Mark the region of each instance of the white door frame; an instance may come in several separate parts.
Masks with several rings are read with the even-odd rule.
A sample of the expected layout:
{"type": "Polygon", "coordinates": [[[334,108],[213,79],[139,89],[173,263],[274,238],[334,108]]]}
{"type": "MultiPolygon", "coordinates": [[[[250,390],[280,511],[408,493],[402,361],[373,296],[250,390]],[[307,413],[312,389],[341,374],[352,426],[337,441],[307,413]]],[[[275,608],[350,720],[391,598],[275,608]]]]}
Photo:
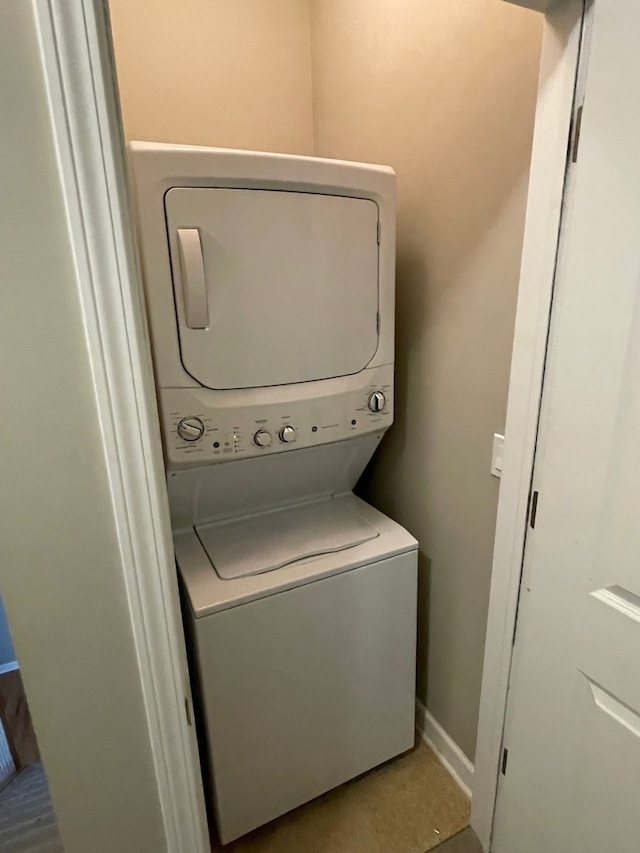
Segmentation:
{"type": "MultiPolygon", "coordinates": [[[[529,493],[532,475],[560,226],[569,140],[571,132],[583,10],[583,0],[564,0],[546,12],[531,168],[505,431],[505,449],[497,518],[474,775],[471,824],[480,839],[484,851],[489,851],[495,806],[500,759],[527,521],[529,493]]],[[[540,8],[540,4],[518,0],[519,4],[540,8]]]]}
{"type": "Polygon", "coordinates": [[[91,364],[126,586],[167,844],[167,853],[206,853],[210,850],[193,719],[167,500],[152,369],[137,263],[131,235],[125,186],[125,163],[110,51],[106,10],[100,0],[32,0],[36,19],[69,233],[79,282],[91,364]]]}
{"type": "MultiPolygon", "coordinates": [[[[42,63],[45,69],[71,238],[83,287],[83,306],[122,551],[166,832],[171,853],[206,853],[209,848],[195,739],[184,708],[191,702],[183,642],[153,382],[137,262],[132,244],[124,181],[124,162],[105,11],[100,0],[33,0],[40,31],[42,63]]],[[[505,454],[498,513],[473,792],[472,822],[485,850],[489,850],[523,551],[526,515],[540,401],[578,53],[582,0],[566,0],[547,12],[544,37],[527,216],[507,414],[505,454]]]]}

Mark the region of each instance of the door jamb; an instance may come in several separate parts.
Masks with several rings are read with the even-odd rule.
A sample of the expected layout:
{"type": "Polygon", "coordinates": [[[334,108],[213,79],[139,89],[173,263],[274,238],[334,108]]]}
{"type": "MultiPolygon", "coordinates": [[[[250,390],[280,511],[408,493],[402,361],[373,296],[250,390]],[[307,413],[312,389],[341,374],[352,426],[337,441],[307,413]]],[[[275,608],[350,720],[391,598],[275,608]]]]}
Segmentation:
{"type": "Polygon", "coordinates": [[[475,762],[471,822],[485,853],[489,851],[497,795],[500,759],[524,548],[529,495],[533,466],[563,198],[579,54],[583,0],[567,0],[557,4],[546,13],[542,50],[531,167],[506,420],[504,458],[497,517],[475,762]]]}
{"type": "Polygon", "coordinates": [[[105,0],[31,0],[38,31],[40,57],[45,77],[60,179],[65,200],[68,233],[73,250],[112,500],[148,724],[149,736],[166,840],[165,853],[206,853],[210,850],[196,739],[192,723],[191,698],[180,610],[152,368],[138,268],[128,211],[123,144],[110,43],[108,13],[105,0]]]}

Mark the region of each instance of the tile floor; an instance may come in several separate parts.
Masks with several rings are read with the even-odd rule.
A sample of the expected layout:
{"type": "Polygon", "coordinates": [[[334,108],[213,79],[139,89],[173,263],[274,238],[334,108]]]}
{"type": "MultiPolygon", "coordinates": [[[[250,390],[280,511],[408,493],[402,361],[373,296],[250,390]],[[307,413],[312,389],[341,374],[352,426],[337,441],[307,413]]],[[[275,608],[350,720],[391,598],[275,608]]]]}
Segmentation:
{"type": "Polygon", "coordinates": [[[223,848],[214,843],[212,853],[348,853],[426,853],[438,847],[438,853],[477,853],[473,846],[459,846],[467,841],[461,832],[468,826],[470,803],[428,747],[420,740],[414,750],[303,806],[223,848]],[[457,847],[438,846],[448,838],[457,847]]]}

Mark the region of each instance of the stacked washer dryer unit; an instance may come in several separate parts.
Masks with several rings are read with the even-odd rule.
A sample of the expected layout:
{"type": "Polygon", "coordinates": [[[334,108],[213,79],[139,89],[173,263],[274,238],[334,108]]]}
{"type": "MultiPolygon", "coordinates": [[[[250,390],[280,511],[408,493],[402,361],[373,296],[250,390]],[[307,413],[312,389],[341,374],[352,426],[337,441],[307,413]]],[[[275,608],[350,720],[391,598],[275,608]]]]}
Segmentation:
{"type": "Polygon", "coordinates": [[[186,624],[207,752],[206,764],[220,838],[225,843],[412,747],[414,740],[417,543],[405,530],[352,494],[353,488],[393,418],[395,179],[390,168],[302,157],[132,142],[131,155],[141,253],[161,418],[176,557],[185,597],[186,624]]]}

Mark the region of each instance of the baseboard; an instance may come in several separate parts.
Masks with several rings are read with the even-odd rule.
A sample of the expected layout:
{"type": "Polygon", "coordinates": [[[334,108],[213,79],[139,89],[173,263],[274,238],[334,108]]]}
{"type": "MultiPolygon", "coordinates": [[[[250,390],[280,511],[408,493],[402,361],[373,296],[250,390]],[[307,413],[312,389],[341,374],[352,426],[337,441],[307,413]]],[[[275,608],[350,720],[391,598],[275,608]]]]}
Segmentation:
{"type": "Polygon", "coordinates": [[[434,752],[440,761],[454,779],[466,796],[471,800],[474,769],[473,764],[449,735],[433,717],[420,701],[416,698],[416,727],[424,740],[434,752]]]}

